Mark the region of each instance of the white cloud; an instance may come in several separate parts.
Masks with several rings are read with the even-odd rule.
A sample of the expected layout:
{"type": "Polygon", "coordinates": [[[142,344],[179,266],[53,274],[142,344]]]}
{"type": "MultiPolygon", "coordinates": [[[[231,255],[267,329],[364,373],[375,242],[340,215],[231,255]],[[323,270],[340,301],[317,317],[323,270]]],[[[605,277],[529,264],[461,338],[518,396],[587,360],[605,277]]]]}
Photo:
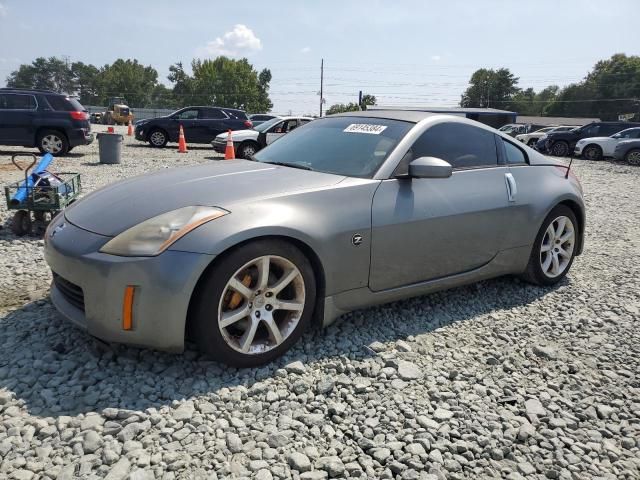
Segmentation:
{"type": "Polygon", "coordinates": [[[240,57],[262,50],[262,41],[256,36],[252,30],[245,25],[241,24],[236,24],[231,31],[226,32],[222,37],[218,37],[214,40],[208,42],[207,45],[199,49],[199,54],[209,56],[217,56],[221,55],[233,57],[240,57]]]}
{"type": "Polygon", "coordinates": [[[0,18],[6,17],[7,15],[7,9],[1,2],[0,4],[0,18]]]}
{"type": "Polygon", "coordinates": [[[303,47],[300,51],[301,53],[306,54],[310,52],[311,50],[311,48],[307,46],[308,47],[303,47]]]}
{"type": "Polygon", "coordinates": [[[432,57],[431,55],[431,60],[436,62],[441,60],[441,56],[439,55],[433,55],[432,57]]]}

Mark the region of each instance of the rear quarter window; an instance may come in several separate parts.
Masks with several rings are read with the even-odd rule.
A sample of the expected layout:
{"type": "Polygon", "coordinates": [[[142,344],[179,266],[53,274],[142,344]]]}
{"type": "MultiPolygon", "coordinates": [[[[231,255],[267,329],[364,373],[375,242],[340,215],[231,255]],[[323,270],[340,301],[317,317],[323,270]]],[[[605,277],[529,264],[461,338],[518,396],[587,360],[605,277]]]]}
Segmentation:
{"type": "Polygon", "coordinates": [[[229,110],[225,110],[225,112],[231,119],[244,120],[248,120],[248,118],[245,112],[241,111],[229,110]]]}
{"type": "Polygon", "coordinates": [[[85,111],[85,109],[82,105],[77,99],[69,97],[57,96],[47,96],[47,101],[53,110],[58,111],[85,111]]]}

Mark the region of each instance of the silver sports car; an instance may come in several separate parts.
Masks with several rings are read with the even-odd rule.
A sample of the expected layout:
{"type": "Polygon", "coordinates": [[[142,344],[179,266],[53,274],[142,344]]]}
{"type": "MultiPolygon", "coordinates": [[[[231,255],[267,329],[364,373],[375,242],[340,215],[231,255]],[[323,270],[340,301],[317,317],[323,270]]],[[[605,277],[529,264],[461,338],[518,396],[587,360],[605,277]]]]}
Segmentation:
{"type": "Polygon", "coordinates": [[[215,359],[237,366],[259,365],[281,355],[313,324],[326,325],[347,311],[508,274],[516,274],[538,285],[553,285],[566,275],[576,255],[582,253],[585,213],[580,182],[565,165],[546,157],[491,128],[460,117],[408,111],[354,112],[317,120],[295,130],[247,160],[224,161],[149,174],[110,185],[87,196],[53,220],[45,237],[45,257],[53,272],[52,301],[63,315],[102,340],[176,351],[182,351],[186,335],[215,359]]]}

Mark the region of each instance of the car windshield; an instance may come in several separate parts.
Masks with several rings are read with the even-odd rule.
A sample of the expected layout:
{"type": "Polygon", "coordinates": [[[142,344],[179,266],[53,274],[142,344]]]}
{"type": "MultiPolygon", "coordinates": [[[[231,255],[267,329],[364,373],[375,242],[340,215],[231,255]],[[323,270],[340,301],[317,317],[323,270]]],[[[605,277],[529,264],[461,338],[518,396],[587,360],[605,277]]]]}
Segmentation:
{"type": "Polygon", "coordinates": [[[253,128],[260,133],[264,132],[271,127],[283,119],[280,118],[274,118],[272,119],[264,122],[253,128]]]}
{"type": "Polygon", "coordinates": [[[343,117],[331,117],[311,122],[303,128],[299,128],[281,138],[256,154],[252,157],[258,162],[285,164],[311,170],[355,177],[371,178],[397,144],[415,124],[407,122],[387,119],[350,116],[343,117]]]}

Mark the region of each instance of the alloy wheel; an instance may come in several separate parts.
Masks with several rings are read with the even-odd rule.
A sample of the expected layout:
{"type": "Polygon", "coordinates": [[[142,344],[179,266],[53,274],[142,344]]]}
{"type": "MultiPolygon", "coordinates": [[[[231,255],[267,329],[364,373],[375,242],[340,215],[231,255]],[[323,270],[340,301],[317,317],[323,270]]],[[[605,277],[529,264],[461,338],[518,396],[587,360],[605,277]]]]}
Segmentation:
{"type": "Polygon", "coordinates": [[[246,159],[250,159],[256,152],[256,147],[250,144],[244,146],[242,152],[242,157],[246,159]]]}
{"type": "Polygon", "coordinates": [[[568,152],[568,148],[566,144],[562,142],[557,142],[559,143],[554,144],[552,148],[552,153],[554,156],[561,157],[565,157],[568,152]]]}
{"type": "Polygon", "coordinates": [[[599,159],[600,155],[598,147],[592,146],[591,147],[587,147],[584,152],[584,155],[586,159],[591,160],[595,160],[599,159]]]}
{"type": "Polygon", "coordinates": [[[62,139],[56,135],[52,134],[48,134],[42,138],[41,145],[43,150],[49,153],[53,154],[57,154],[62,150],[63,144],[62,139]]]}
{"type": "Polygon", "coordinates": [[[562,274],[567,268],[571,261],[575,245],[575,229],[572,220],[565,216],[559,216],[549,224],[542,241],[540,251],[540,264],[543,272],[547,277],[554,278],[562,274]]]}
{"type": "Polygon", "coordinates": [[[154,146],[160,146],[164,145],[165,141],[165,136],[161,131],[156,131],[151,134],[150,138],[151,142],[154,146]]]}
{"type": "Polygon", "coordinates": [[[632,165],[639,166],[640,166],[640,151],[633,151],[628,154],[627,159],[628,163],[632,165]]]}
{"type": "Polygon", "coordinates": [[[223,291],[218,308],[218,326],[225,342],[234,350],[249,355],[262,354],[275,348],[284,342],[296,328],[303,314],[305,303],[305,286],[303,277],[300,271],[291,261],[279,256],[266,255],[254,259],[237,270],[227,283],[223,291]]]}

